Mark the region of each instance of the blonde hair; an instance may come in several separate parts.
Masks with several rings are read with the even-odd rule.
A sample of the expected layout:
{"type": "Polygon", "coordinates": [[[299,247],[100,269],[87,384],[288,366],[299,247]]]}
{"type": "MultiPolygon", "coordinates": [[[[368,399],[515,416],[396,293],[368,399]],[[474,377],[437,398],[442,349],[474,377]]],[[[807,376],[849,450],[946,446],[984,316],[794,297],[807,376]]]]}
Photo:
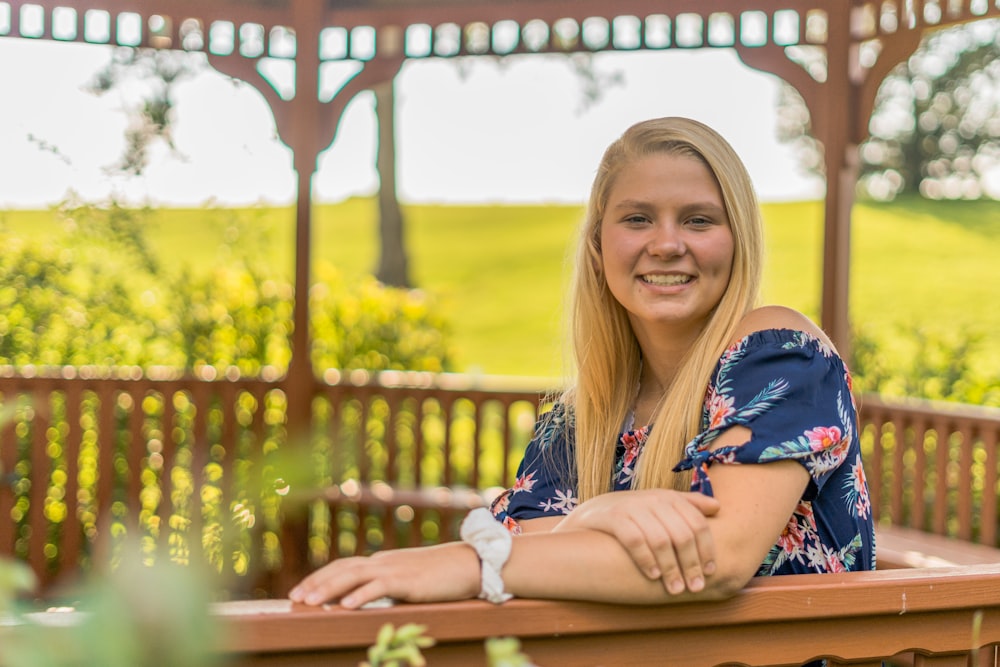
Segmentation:
{"type": "Polygon", "coordinates": [[[562,395],[573,416],[577,494],[581,502],[611,489],[615,450],[621,427],[630,411],[640,377],[641,353],[626,311],[612,295],[601,270],[601,223],[613,185],[622,168],[640,158],[660,153],[693,157],[706,164],[718,182],[733,236],[734,254],[729,284],[705,327],[683,359],[656,412],[633,487],[689,489],[689,474],[673,474],[672,469],[681,458],[685,444],[700,431],[702,407],[711,372],[735,333],[739,320],[757,304],[763,251],[762,228],[759,205],[747,170],[735,151],[718,133],[700,122],[671,116],[635,124],[606,149],[597,171],[579,241],[575,269],[570,286],[570,335],[576,374],[575,384],[562,395]]]}

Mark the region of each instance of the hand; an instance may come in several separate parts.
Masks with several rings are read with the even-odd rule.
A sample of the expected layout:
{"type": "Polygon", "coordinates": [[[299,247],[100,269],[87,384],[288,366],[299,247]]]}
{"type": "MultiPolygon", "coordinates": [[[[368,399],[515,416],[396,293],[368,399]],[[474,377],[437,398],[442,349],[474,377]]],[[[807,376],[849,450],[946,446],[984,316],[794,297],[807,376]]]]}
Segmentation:
{"type": "Polygon", "coordinates": [[[472,547],[460,542],[456,542],[429,547],[380,551],[370,557],[353,557],[334,560],[308,576],[291,591],[289,597],[292,601],[316,606],[335,599],[345,608],[354,609],[374,600],[384,597],[411,602],[434,602],[474,598],[479,594],[481,578],[479,559],[472,547]]]}
{"type": "Polygon", "coordinates": [[[636,566],[650,579],[661,579],[665,589],[672,594],[682,593],[686,589],[696,593],[705,587],[705,577],[715,572],[715,544],[706,518],[719,512],[719,501],[699,493],[688,493],[663,489],[604,493],[581,504],[564,519],[554,530],[588,529],[600,531],[614,536],[628,552],[636,566]]]}

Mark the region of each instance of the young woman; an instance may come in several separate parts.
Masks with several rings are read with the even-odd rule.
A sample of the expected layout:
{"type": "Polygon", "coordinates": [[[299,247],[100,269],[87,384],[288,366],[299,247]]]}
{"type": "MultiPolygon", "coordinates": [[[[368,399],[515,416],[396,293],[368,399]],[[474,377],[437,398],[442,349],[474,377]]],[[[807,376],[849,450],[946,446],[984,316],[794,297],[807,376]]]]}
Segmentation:
{"type": "Polygon", "coordinates": [[[663,118],[635,124],[607,149],[597,172],[580,240],[571,296],[572,347],[576,364],[575,382],[540,419],[513,487],[498,498],[491,511],[473,511],[463,526],[463,541],[424,548],[385,551],[371,557],[336,560],[310,575],[291,592],[292,600],[317,605],[334,599],[350,609],[382,597],[417,602],[482,597],[498,603],[512,596],[636,603],[655,603],[730,597],[756,575],[874,569],[873,529],[848,371],[824,333],[802,314],[783,307],[757,307],[763,249],[759,208],[749,175],[730,145],[709,127],[685,118],[663,118]]]}

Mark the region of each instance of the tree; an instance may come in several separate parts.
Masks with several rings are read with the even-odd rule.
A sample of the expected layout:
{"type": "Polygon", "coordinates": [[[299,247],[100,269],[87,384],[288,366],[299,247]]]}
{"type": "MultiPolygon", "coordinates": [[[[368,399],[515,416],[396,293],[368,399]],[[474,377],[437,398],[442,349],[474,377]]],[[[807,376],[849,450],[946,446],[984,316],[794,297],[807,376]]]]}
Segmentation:
{"type": "Polygon", "coordinates": [[[889,199],[902,192],[917,193],[932,199],[979,199],[985,194],[1000,198],[1000,187],[991,192],[984,184],[984,175],[1000,166],[1000,100],[997,96],[1000,81],[1000,21],[989,20],[965,24],[933,33],[926,38],[910,59],[901,64],[887,77],[879,91],[870,125],[871,138],[861,146],[862,167],[861,182],[874,198],[889,199]]]}
{"type": "Polygon", "coordinates": [[[126,144],[117,170],[126,174],[141,175],[149,164],[149,146],[158,139],[164,141],[171,151],[177,153],[172,139],[173,95],[175,85],[197,71],[196,54],[174,51],[122,47],[115,50],[107,67],[97,73],[89,88],[95,94],[102,95],[124,84],[126,80],[136,81],[146,87],[138,105],[129,110],[129,125],[126,131],[126,144]]]}
{"type": "Polygon", "coordinates": [[[394,79],[380,83],[374,87],[376,124],[378,129],[376,168],[379,178],[379,259],[375,274],[376,279],[387,286],[410,287],[409,263],[404,236],[404,217],[398,198],[396,182],[395,100],[394,89],[394,79]]]}
{"type": "MultiPolygon", "coordinates": [[[[905,192],[936,199],[976,199],[986,196],[1000,199],[1000,183],[990,182],[991,174],[1000,171],[1000,35],[1000,21],[991,19],[963,24],[929,33],[908,61],[899,64],[883,82],[878,93],[869,126],[870,138],[860,146],[860,190],[877,199],[890,200],[905,192]]],[[[799,149],[805,171],[822,174],[822,148],[810,134],[808,113],[798,94],[786,84],[779,102],[779,139],[799,149]]]]}
{"type": "MultiPolygon", "coordinates": [[[[379,281],[389,286],[410,287],[409,263],[405,240],[405,218],[399,202],[396,186],[396,154],[394,80],[388,80],[371,88],[375,98],[375,113],[378,136],[376,167],[380,184],[378,195],[379,207],[379,257],[375,275],[379,281]]],[[[581,86],[580,114],[599,101],[607,88],[623,83],[624,77],[620,71],[604,72],[594,66],[592,55],[588,53],[576,53],[569,56],[568,61],[581,86]]],[[[461,59],[456,63],[462,72],[461,59]]]]}

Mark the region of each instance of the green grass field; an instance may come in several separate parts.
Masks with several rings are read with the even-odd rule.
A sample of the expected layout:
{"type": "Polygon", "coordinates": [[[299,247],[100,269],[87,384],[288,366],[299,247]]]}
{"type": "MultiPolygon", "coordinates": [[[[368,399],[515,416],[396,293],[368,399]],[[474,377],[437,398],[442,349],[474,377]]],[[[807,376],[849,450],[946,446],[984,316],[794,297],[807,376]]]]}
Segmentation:
{"type": "MultiPolygon", "coordinates": [[[[438,297],[452,326],[456,371],[555,377],[562,375],[562,299],[569,270],[568,254],[583,210],[576,206],[405,206],[413,280],[438,297]]],[[[1000,309],[994,304],[1000,283],[1000,206],[995,202],[934,202],[908,200],[885,204],[860,203],[854,209],[851,310],[854,325],[876,335],[905,364],[906,345],[892,345],[898,331],[920,327],[939,332],[976,332],[986,336],[980,363],[994,375],[1000,372],[1000,309]]],[[[291,208],[268,209],[174,209],[157,211],[150,220],[150,235],[167,266],[203,266],[226,259],[220,251],[225,235],[240,234],[265,252],[276,273],[291,280],[294,254],[294,214],[291,208]]],[[[765,204],[767,259],[764,290],[765,302],[788,305],[818,317],[821,269],[822,204],[818,202],[765,204]]],[[[334,265],[348,281],[372,270],[376,262],[377,222],[374,199],[355,199],[316,207],[314,239],[314,261],[334,265]]],[[[0,212],[0,225],[15,233],[38,237],[60,233],[63,224],[49,211],[0,212]]]]}

